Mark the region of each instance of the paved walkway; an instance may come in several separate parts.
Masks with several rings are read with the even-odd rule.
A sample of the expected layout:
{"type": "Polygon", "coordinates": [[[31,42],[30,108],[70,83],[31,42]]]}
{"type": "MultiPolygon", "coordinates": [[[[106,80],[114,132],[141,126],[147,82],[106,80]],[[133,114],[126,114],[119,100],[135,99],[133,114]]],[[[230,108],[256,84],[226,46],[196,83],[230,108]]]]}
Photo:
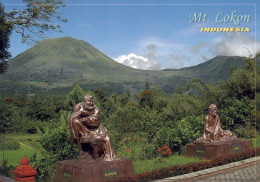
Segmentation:
{"type": "Polygon", "coordinates": [[[258,181],[260,182],[260,157],[256,157],[228,164],[203,170],[183,175],[167,178],[161,180],[157,180],[156,182],[181,181],[189,182],[193,181],[200,182],[227,182],[238,181],[245,182],[258,181]]]}
{"type": "MultiPolygon", "coordinates": [[[[215,175],[211,177],[207,177],[203,179],[197,180],[194,181],[198,182],[210,182],[217,181],[225,182],[234,181],[238,182],[249,181],[256,181],[257,179],[257,174],[259,174],[259,169],[260,165],[258,163],[258,168],[257,165],[253,165],[249,167],[242,168],[229,172],[222,174],[215,175]]],[[[259,177],[258,179],[260,179],[259,177]]]]}

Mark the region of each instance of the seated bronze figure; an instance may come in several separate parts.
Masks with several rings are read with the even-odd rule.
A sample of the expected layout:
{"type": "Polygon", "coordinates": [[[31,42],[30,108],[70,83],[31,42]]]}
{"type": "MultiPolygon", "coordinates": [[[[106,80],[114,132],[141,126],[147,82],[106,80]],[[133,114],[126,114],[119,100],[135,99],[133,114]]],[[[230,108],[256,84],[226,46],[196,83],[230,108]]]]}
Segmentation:
{"type": "Polygon", "coordinates": [[[77,144],[79,148],[81,158],[98,159],[102,159],[106,161],[111,161],[116,158],[115,154],[111,146],[110,140],[107,129],[100,122],[100,113],[98,107],[94,103],[93,96],[88,94],[84,97],[83,102],[77,104],[74,108],[74,110],[69,119],[71,130],[72,137],[77,144]]]}
{"type": "Polygon", "coordinates": [[[228,130],[223,130],[221,127],[220,119],[217,113],[218,109],[216,105],[215,104],[211,104],[208,109],[209,114],[205,117],[205,121],[204,132],[202,136],[196,140],[195,139],[195,143],[208,142],[220,141],[227,140],[232,140],[238,137],[232,135],[232,132],[228,130]]]}

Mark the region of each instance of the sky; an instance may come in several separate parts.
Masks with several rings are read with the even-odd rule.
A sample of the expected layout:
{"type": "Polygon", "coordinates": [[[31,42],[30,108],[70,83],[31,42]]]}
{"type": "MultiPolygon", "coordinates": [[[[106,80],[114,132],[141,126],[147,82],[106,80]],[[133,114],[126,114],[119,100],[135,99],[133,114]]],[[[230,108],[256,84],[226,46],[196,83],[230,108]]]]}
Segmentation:
{"type": "MultiPolygon", "coordinates": [[[[242,0],[238,1],[201,0],[196,2],[186,0],[180,1],[152,0],[148,1],[136,0],[116,0],[112,1],[102,0],[64,0],[66,7],[58,9],[60,16],[67,19],[68,23],[61,23],[63,33],[46,33],[46,37],[53,38],[58,37],[69,36],[89,43],[111,58],[120,63],[134,68],[148,70],[159,70],[167,68],[179,68],[197,65],[206,61],[218,55],[233,56],[247,56],[254,55],[260,51],[260,39],[255,35],[259,35],[259,14],[256,14],[260,4],[256,1],[246,1],[242,0]],[[249,32],[201,32],[201,28],[237,28],[244,29],[248,28],[249,32]],[[203,23],[204,15],[206,18],[203,23]],[[198,18],[201,13],[201,19],[198,18]],[[193,18],[196,17],[197,21],[193,18]]],[[[13,33],[11,37],[11,44],[10,51],[14,57],[33,46],[21,43],[21,37],[17,34],[13,33]]],[[[12,10],[26,8],[22,0],[1,0],[7,12],[12,10]]]]}

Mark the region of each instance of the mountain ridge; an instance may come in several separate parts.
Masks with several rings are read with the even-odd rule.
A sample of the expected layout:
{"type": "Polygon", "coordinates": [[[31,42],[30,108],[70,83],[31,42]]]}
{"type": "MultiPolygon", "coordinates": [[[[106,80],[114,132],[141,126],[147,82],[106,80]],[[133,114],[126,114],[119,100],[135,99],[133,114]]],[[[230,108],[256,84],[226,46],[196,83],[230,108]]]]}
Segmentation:
{"type": "Polygon", "coordinates": [[[164,88],[170,88],[168,92],[173,92],[176,87],[183,85],[193,78],[200,78],[207,82],[207,81],[227,79],[229,74],[229,67],[231,64],[237,67],[242,63],[243,58],[239,57],[232,57],[218,56],[198,65],[186,68],[156,71],[150,70],[141,70],[128,67],[117,62],[107,56],[99,50],[83,40],[79,40],[69,37],[58,37],[60,38],[46,39],[38,43],[31,48],[18,55],[10,61],[6,76],[6,82],[9,90],[18,85],[22,87],[23,92],[26,92],[26,86],[36,90],[49,90],[57,88],[71,87],[77,83],[84,85],[93,85],[93,83],[105,83],[107,82],[122,83],[122,87],[125,89],[135,89],[140,90],[144,81],[148,79],[152,85],[158,86],[164,88]]]}

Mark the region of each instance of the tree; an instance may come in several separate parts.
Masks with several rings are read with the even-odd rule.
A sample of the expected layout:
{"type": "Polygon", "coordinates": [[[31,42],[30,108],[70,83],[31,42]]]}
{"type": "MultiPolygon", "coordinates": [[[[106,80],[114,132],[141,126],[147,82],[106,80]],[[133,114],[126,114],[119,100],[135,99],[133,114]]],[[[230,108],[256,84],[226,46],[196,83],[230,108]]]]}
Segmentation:
{"type": "Polygon", "coordinates": [[[67,20],[62,18],[56,14],[59,7],[64,6],[61,1],[53,0],[24,0],[24,2],[28,3],[26,8],[22,10],[14,10],[8,13],[4,12],[4,7],[0,2],[0,74],[2,74],[6,71],[8,64],[7,60],[11,58],[11,53],[7,51],[10,46],[10,41],[9,43],[10,36],[13,30],[22,36],[22,43],[34,43],[40,38],[44,38],[45,32],[49,30],[62,32],[60,25],[56,23],[52,23],[52,20],[57,20],[63,22],[67,22],[67,20]]]}
{"type": "Polygon", "coordinates": [[[255,99],[256,84],[255,81],[255,62],[253,59],[249,58],[245,58],[244,64],[244,68],[241,68],[234,71],[233,72],[230,77],[230,78],[227,82],[226,86],[229,91],[229,95],[231,96],[235,96],[236,98],[240,99],[243,97],[247,97],[251,99],[255,99]]]}
{"type": "Polygon", "coordinates": [[[4,73],[6,71],[8,64],[7,65],[7,60],[11,57],[11,53],[9,52],[8,51],[9,46],[10,48],[9,39],[12,29],[12,27],[6,21],[6,19],[4,15],[4,8],[0,1],[0,74],[4,73]]]}
{"type": "Polygon", "coordinates": [[[64,6],[61,1],[53,0],[24,0],[24,2],[27,2],[27,7],[22,10],[17,10],[15,9],[9,13],[5,13],[7,23],[12,27],[14,31],[22,36],[22,43],[34,43],[40,38],[45,38],[45,31],[55,31],[62,32],[61,27],[58,23],[53,23],[55,19],[59,22],[67,22],[67,20],[62,18],[57,14],[57,10],[62,6],[64,6]]]}
{"type": "Polygon", "coordinates": [[[78,85],[76,85],[73,89],[68,95],[66,99],[66,104],[69,108],[67,109],[71,110],[71,108],[72,108],[78,103],[82,101],[84,96],[85,96],[86,92],[78,85]]]}
{"type": "Polygon", "coordinates": [[[149,84],[148,79],[146,79],[145,88],[145,90],[149,90],[150,89],[150,85],[149,84]]]}
{"type": "Polygon", "coordinates": [[[257,120],[256,124],[256,127],[259,132],[260,130],[260,54],[259,52],[256,56],[256,67],[257,65],[256,70],[256,122],[257,120]]]}

